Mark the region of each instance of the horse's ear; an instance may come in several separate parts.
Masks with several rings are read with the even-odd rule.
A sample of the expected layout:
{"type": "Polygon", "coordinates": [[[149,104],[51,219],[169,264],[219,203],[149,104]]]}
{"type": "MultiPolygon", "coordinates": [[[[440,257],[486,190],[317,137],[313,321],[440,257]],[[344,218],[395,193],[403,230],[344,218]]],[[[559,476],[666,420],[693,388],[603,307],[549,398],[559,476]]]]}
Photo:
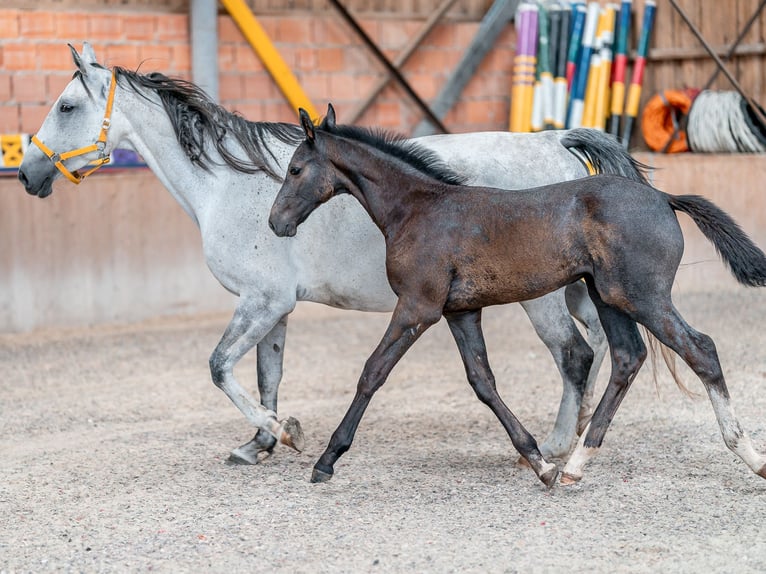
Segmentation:
{"type": "Polygon", "coordinates": [[[74,47],[70,44],[68,44],[75,65],[80,72],[83,76],[87,76],[88,72],[87,68],[80,55],[74,47]]]}
{"type": "Polygon", "coordinates": [[[336,127],[336,116],[334,108],[331,103],[328,103],[328,107],[326,116],[324,122],[327,128],[332,129],[336,127]]]}
{"type": "Polygon", "coordinates": [[[94,49],[91,44],[87,42],[83,42],[83,48],[81,57],[83,62],[87,64],[94,64],[97,62],[95,53],[94,49]]]}
{"type": "Polygon", "coordinates": [[[314,143],[315,139],[315,132],[314,125],[308,113],[305,109],[301,108],[299,110],[300,120],[301,126],[302,126],[307,139],[310,143],[314,143]]]}

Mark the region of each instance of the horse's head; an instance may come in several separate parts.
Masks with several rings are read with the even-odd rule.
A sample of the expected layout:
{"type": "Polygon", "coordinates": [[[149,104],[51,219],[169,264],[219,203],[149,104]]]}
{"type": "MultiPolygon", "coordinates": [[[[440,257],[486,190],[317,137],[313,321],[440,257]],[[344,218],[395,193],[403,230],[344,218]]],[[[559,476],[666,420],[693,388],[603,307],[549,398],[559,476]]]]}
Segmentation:
{"type": "Polygon", "coordinates": [[[108,162],[111,149],[106,137],[111,118],[111,109],[116,81],[111,71],[97,64],[94,51],[88,43],[84,43],[82,55],[69,45],[77,70],[73,78],[56,101],[24,155],[18,174],[19,179],[28,193],[43,198],[52,193],[52,181],[62,174],[72,182],[78,183],[93,170],[108,162]]]}
{"type": "MultiPolygon", "coordinates": [[[[269,224],[272,230],[280,237],[295,235],[297,227],[320,205],[328,200],[338,192],[346,188],[342,177],[334,168],[332,162],[327,158],[326,142],[316,138],[317,132],[307,112],[300,108],[300,119],[306,138],[297,148],[289,164],[284,181],[276,197],[270,213],[269,224]]],[[[328,112],[319,129],[335,127],[335,113],[332,105],[328,105],[328,112]]]]}

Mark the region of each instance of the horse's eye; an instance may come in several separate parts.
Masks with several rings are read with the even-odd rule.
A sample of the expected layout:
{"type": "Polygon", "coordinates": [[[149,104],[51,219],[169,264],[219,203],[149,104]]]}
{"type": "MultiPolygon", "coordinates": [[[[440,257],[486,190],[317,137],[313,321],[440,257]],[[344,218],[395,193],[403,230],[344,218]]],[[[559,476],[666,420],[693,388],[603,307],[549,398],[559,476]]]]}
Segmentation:
{"type": "Polygon", "coordinates": [[[75,107],[67,103],[61,103],[59,109],[60,113],[70,113],[74,108],[75,107]]]}
{"type": "Polygon", "coordinates": [[[291,167],[289,171],[291,175],[299,175],[301,171],[301,168],[297,167],[291,167]]]}

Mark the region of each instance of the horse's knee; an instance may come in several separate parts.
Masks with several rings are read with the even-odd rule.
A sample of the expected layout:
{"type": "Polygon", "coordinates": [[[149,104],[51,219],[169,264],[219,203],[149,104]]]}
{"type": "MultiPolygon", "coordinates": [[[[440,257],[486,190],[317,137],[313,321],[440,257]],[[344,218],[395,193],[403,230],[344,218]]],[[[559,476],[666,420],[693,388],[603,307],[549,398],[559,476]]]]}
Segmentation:
{"type": "Polygon", "coordinates": [[[226,364],[225,358],[221,352],[216,349],[211,355],[209,359],[209,366],[211,374],[211,378],[216,387],[221,388],[224,386],[226,371],[225,362],[226,364]]]}
{"type": "Polygon", "coordinates": [[[612,379],[616,382],[622,385],[628,385],[633,379],[647,357],[647,351],[643,344],[639,347],[629,349],[627,348],[614,349],[612,358],[613,364],[613,370],[612,379]]]}

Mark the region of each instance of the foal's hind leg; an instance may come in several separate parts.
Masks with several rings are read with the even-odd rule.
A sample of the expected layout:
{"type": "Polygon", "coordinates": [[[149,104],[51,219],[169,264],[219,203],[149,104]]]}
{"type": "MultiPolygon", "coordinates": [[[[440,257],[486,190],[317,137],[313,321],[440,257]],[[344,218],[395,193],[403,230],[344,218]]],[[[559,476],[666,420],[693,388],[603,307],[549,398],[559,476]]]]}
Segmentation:
{"type": "Polygon", "coordinates": [[[593,352],[576,327],[568,311],[563,294],[563,289],[543,297],[522,303],[539,337],[551,352],[562,378],[563,390],[559,409],[553,430],[540,447],[540,451],[544,457],[563,457],[567,455],[576,438],[578,420],[589,372],[593,363],[593,352]]]}
{"type": "Polygon", "coordinates": [[[590,421],[565,467],[561,479],[561,484],[571,484],[581,479],[584,465],[596,454],[601,445],[606,432],[619,406],[646,357],[646,349],[635,322],[619,310],[606,306],[592,289],[591,293],[611,348],[611,364],[612,370],[607,387],[590,421]]]}
{"type": "Polygon", "coordinates": [[[730,397],[717,354],[714,342],[710,337],[691,328],[668,300],[664,313],[654,313],[642,320],[646,327],[663,343],[675,351],[701,379],[710,399],[726,446],[746,463],[748,467],[761,477],[766,478],[766,458],[755,451],[749,437],[742,428],[730,402],[730,397]]]}
{"type": "Polygon", "coordinates": [[[588,376],[583,395],[578,418],[578,434],[582,433],[591,419],[596,405],[594,393],[597,379],[601,366],[609,348],[607,339],[599,318],[597,310],[589,296],[584,281],[578,281],[566,286],[565,290],[567,307],[571,315],[575,317],[585,328],[587,336],[587,342],[593,352],[593,359],[588,376]]]}
{"type": "MultiPolygon", "coordinates": [[[[270,411],[277,412],[278,394],[278,388],[282,377],[284,352],[288,315],[284,315],[257,345],[257,379],[261,405],[270,411]]],[[[269,433],[260,428],[252,440],[233,450],[230,455],[229,461],[243,464],[256,464],[271,455],[277,440],[269,433]]]]}
{"type": "Polygon", "coordinates": [[[492,410],[501,422],[508,433],[515,448],[526,459],[541,481],[549,487],[553,485],[559,473],[555,465],[545,461],[534,438],[524,427],[504,403],[497,392],[494,376],[489,365],[481,325],[481,311],[472,311],[445,315],[460,352],[469,382],[480,400],[492,410]]]}

